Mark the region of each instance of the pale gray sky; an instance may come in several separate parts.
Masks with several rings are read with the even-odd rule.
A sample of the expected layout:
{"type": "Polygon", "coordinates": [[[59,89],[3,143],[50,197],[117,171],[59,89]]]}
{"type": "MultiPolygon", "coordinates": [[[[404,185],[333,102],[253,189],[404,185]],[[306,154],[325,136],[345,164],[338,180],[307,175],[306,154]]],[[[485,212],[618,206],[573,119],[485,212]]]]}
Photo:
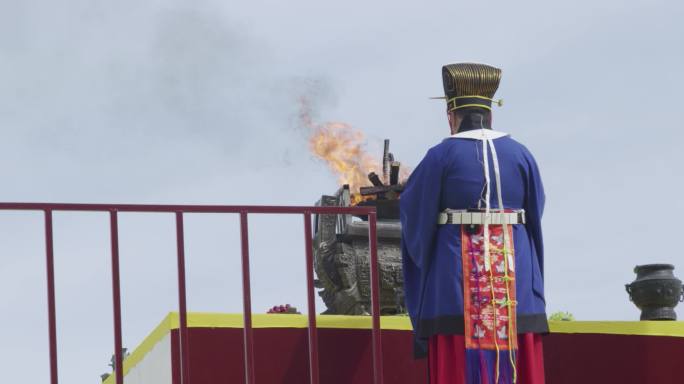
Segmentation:
{"type": "MultiPolygon", "coordinates": [[[[441,93],[441,64],[474,60],[500,66],[504,72],[499,94],[506,106],[495,111],[495,128],[509,132],[535,153],[547,188],[547,212],[544,220],[548,311],[569,310],[582,320],[631,320],[639,317],[624,291],[636,263],[667,262],[678,264],[677,274],[684,277],[684,259],[677,241],[684,204],[675,196],[684,185],[681,169],[684,110],[680,106],[684,84],[684,7],[680,1],[492,1],[488,2],[306,1],[85,1],[48,2],[0,0],[0,177],[3,181],[0,201],[257,204],[309,204],[337,188],[335,176],[307,152],[306,135],[297,125],[297,98],[303,94],[314,97],[318,119],[345,121],[368,133],[371,149],[384,137],[391,138],[393,152],[404,163],[417,164],[427,149],[447,134],[443,103],[427,99],[441,93]]],[[[97,383],[112,351],[109,258],[107,216],[59,213],[55,219],[60,377],[66,383],[97,383]]],[[[12,383],[43,383],[48,381],[42,220],[39,214],[1,213],[0,218],[0,373],[12,383]]],[[[132,349],[176,305],[174,229],[171,215],[122,215],[121,222],[124,328],[124,344],[132,349]]],[[[188,298],[191,311],[241,311],[237,218],[192,215],[187,218],[188,298]]],[[[305,308],[301,217],[256,217],[251,220],[255,311],[262,312],[274,304],[289,303],[305,308]]]]}

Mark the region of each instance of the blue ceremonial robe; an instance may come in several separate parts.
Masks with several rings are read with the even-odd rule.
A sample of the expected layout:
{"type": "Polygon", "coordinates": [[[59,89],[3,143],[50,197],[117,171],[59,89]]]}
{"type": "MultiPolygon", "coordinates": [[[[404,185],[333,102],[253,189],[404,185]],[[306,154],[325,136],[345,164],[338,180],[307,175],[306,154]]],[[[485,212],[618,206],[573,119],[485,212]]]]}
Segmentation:
{"type": "MultiPolygon", "coordinates": [[[[425,356],[427,339],[434,334],[464,334],[464,309],[461,252],[461,225],[437,225],[438,214],[445,209],[461,209],[478,208],[478,201],[484,198],[485,179],[483,170],[482,141],[470,138],[449,137],[430,149],[411,175],[401,196],[402,251],[406,305],[412,322],[416,339],[416,357],[425,356]]],[[[545,198],[537,164],[529,150],[506,134],[493,140],[498,155],[504,208],[509,209],[525,209],[526,225],[513,225],[513,244],[515,252],[517,315],[517,333],[548,333],[545,309],[543,274],[543,247],[541,221],[545,198]]],[[[490,208],[498,208],[496,184],[492,182],[490,208]]],[[[490,165],[490,180],[494,180],[494,171],[490,165]]],[[[488,160],[492,165],[491,152],[488,160]]]]}

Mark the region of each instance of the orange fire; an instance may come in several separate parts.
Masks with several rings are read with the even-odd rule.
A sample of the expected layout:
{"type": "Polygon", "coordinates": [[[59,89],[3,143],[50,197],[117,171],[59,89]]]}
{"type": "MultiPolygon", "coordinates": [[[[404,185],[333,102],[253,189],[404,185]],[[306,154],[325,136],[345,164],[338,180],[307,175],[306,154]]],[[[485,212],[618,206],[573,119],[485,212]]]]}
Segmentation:
{"type": "MultiPolygon", "coordinates": [[[[302,125],[310,131],[309,145],[312,152],[319,158],[325,161],[333,172],[338,176],[338,180],[341,185],[349,185],[351,196],[351,204],[355,205],[363,201],[373,199],[373,196],[360,196],[360,187],[369,185],[368,173],[377,172],[382,168],[380,156],[371,156],[366,150],[366,140],[364,134],[347,123],[341,122],[326,122],[320,123],[313,120],[311,113],[311,108],[306,98],[302,97],[300,101],[300,108],[299,119],[302,125]]],[[[410,174],[411,169],[402,164],[399,175],[400,182],[404,182],[410,174]]]]}
{"type": "Polygon", "coordinates": [[[329,167],[337,176],[340,184],[348,184],[352,193],[352,198],[355,203],[361,200],[358,194],[360,187],[369,184],[367,176],[369,172],[374,171],[379,168],[380,160],[370,155],[365,149],[366,143],[365,136],[362,132],[343,122],[314,122],[311,116],[310,108],[305,98],[301,98],[300,120],[304,126],[311,130],[311,135],[309,141],[311,151],[319,158],[325,161],[329,167]]]}
{"type": "Polygon", "coordinates": [[[344,123],[331,122],[321,124],[311,137],[309,142],[312,152],[318,157],[326,161],[331,170],[337,174],[340,184],[349,184],[351,192],[358,192],[361,186],[368,184],[367,174],[375,168],[379,161],[370,156],[363,148],[364,137],[363,133],[344,123]]]}

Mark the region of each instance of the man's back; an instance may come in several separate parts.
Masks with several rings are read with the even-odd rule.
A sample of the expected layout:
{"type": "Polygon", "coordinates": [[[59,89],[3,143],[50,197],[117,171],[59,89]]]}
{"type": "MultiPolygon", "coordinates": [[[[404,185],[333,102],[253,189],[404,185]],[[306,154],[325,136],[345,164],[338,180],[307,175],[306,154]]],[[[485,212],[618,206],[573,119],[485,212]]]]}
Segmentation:
{"type": "MultiPolygon", "coordinates": [[[[464,138],[447,138],[430,150],[427,156],[435,156],[437,162],[442,163],[445,172],[441,189],[440,204],[440,210],[478,208],[478,203],[481,199],[485,180],[483,170],[483,150],[481,141],[464,138]]],[[[536,165],[533,157],[524,146],[509,136],[504,136],[493,140],[496,150],[500,166],[501,183],[503,191],[504,207],[512,209],[523,209],[525,205],[525,196],[529,177],[536,172],[536,165]]],[[[491,198],[491,208],[498,208],[498,202],[496,198],[491,198]]],[[[495,175],[493,167],[490,171],[490,179],[494,181],[495,175]]],[[[493,184],[492,197],[496,196],[496,186],[493,184]]],[[[489,156],[491,161],[491,152],[489,156]]]]}

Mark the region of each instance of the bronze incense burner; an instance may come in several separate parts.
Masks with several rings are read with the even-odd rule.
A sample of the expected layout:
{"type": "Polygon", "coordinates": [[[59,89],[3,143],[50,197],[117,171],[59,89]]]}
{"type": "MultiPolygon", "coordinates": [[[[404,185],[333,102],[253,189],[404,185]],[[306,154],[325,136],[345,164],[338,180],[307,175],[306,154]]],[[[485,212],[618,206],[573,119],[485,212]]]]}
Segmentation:
{"type": "Polygon", "coordinates": [[[648,264],[634,267],[634,271],[637,275],[636,280],[625,286],[631,300],[641,311],[640,320],[676,320],[677,318],[674,308],[678,303],[684,301],[684,288],[681,281],[673,275],[674,266],[670,264],[648,264]]]}

